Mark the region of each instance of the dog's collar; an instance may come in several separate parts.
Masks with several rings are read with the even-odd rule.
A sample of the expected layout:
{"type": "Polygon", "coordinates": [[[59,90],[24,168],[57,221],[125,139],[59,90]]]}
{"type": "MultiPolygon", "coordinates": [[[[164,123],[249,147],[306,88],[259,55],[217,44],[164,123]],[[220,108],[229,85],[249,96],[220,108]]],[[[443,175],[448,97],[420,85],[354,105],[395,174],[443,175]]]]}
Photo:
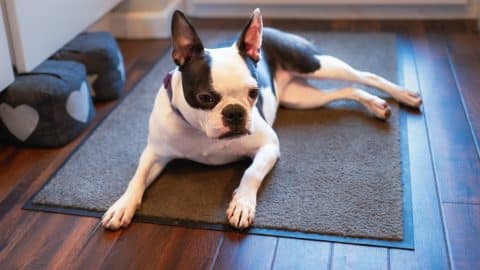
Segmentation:
{"type": "Polygon", "coordinates": [[[178,108],[175,107],[172,102],[173,94],[172,86],[171,81],[173,75],[173,71],[171,71],[167,73],[168,74],[164,77],[163,82],[164,88],[166,89],[167,95],[169,99],[171,108],[172,108],[172,111],[180,117],[183,121],[189,125],[191,125],[185,118],[178,108]]]}

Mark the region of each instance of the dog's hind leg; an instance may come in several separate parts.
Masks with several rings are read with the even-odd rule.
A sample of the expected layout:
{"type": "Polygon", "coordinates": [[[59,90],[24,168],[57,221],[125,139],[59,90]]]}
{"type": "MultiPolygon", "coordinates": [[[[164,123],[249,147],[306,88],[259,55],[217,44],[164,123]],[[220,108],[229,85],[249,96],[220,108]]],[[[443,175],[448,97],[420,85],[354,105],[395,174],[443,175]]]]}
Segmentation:
{"type": "Polygon", "coordinates": [[[368,72],[356,70],[346,63],[335,57],[327,55],[317,55],[315,56],[320,62],[321,67],[317,70],[311,73],[296,73],[299,76],[317,79],[328,79],[339,80],[363,84],[369,86],[374,87],[387,93],[401,103],[416,108],[418,108],[422,102],[421,99],[417,93],[410,91],[397,85],[378,75],[368,72]]]}
{"type": "Polygon", "coordinates": [[[332,91],[322,91],[312,86],[303,78],[294,78],[290,83],[283,88],[280,100],[281,105],[285,107],[303,109],[317,108],[336,100],[354,100],[365,106],[367,110],[373,114],[378,118],[387,120],[390,115],[390,109],[386,101],[376,96],[370,94],[362,90],[351,87],[348,87],[332,91]]]}

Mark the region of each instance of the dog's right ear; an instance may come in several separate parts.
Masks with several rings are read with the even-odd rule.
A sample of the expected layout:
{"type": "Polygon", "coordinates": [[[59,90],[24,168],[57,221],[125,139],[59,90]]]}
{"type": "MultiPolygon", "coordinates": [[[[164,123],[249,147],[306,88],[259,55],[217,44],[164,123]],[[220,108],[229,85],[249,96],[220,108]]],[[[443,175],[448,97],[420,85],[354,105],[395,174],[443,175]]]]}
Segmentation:
{"type": "Polygon", "coordinates": [[[262,45],[262,39],[263,25],[262,16],[259,9],[257,7],[252,14],[247,24],[244,28],[237,43],[237,46],[241,54],[249,57],[257,63],[260,59],[260,49],[262,45]]]}
{"type": "Polygon", "coordinates": [[[173,48],[172,57],[175,63],[179,66],[181,66],[188,62],[192,57],[202,55],[204,51],[203,45],[194,28],[181,11],[176,10],[173,15],[172,19],[171,30],[171,36],[173,48]]]}

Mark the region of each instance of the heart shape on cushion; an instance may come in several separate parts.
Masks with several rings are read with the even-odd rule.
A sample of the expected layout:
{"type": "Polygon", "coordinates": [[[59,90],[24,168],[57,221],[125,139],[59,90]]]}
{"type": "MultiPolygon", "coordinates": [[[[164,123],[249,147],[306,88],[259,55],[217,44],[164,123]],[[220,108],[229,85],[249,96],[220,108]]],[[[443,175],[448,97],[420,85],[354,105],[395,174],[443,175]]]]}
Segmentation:
{"type": "Polygon", "coordinates": [[[15,108],[6,103],[2,103],[0,106],[0,116],[8,130],[18,139],[23,142],[32,134],[36,127],[38,123],[39,119],[39,115],[37,111],[31,107],[25,104],[20,105],[15,108]]]}
{"type": "Polygon", "coordinates": [[[88,118],[89,112],[89,94],[87,82],[83,81],[79,90],[73,91],[68,97],[66,105],[66,109],[69,115],[76,120],[80,122],[86,123],[88,118]]]}

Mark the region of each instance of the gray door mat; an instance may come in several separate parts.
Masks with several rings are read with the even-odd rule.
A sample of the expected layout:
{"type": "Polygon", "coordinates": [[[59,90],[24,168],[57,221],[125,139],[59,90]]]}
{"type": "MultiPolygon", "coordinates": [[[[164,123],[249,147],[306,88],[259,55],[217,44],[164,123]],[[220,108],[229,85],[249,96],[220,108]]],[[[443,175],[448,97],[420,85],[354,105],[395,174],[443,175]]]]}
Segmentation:
{"type": "MultiPolygon", "coordinates": [[[[275,125],[280,138],[282,158],[265,181],[259,194],[255,224],[247,233],[412,249],[413,245],[413,228],[405,117],[405,113],[392,101],[392,118],[385,123],[372,118],[359,106],[350,102],[338,102],[323,109],[305,111],[281,110],[275,125]],[[279,194],[287,194],[282,198],[274,197],[279,194]]],[[[108,206],[121,195],[136,167],[139,154],[145,144],[148,118],[155,95],[161,83],[164,74],[173,68],[168,53],[76,151],[36,195],[26,204],[25,209],[47,211],[100,217],[108,206]]],[[[225,222],[225,209],[248,161],[222,166],[205,166],[186,161],[172,162],[146,193],[142,207],[137,213],[135,220],[162,224],[221,230],[232,230],[225,222]],[[205,195],[202,199],[191,197],[196,194],[205,195]]],[[[346,60],[354,67],[374,72],[395,81],[397,73],[395,36],[390,34],[313,33],[306,31],[303,35],[314,40],[323,51],[346,60]]],[[[202,35],[210,36],[206,43],[218,42],[219,38],[231,33],[218,31],[202,35]]]]}

